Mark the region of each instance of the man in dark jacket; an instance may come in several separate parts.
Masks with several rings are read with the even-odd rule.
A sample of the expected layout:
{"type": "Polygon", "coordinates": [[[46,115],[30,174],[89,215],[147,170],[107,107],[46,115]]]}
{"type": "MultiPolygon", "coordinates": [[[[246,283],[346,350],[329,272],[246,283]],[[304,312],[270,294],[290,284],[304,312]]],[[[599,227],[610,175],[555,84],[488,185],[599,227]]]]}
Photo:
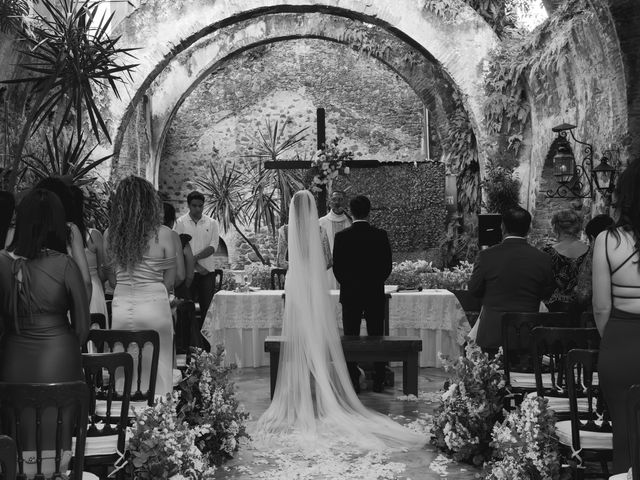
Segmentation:
{"type": "MultiPolygon", "coordinates": [[[[368,221],[371,205],[368,197],[360,195],[353,198],[349,204],[354,221],[351,226],[337,233],[335,237],[333,253],[333,268],[334,274],[340,285],[340,301],[342,305],[342,315],[344,334],[357,336],[360,332],[361,319],[363,315],[366,321],[368,335],[384,335],[385,296],[384,283],[392,269],[391,248],[386,231],[370,226],[368,221]]],[[[374,367],[374,380],[373,391],[383,392],[385,362],[375,362],[374,367]]],[[[359,392],[358,373],[357,363],[348,362],[347,367],[356,392],[359,392]]]]}
{"type": "Polygon", "coordinates": [[[521,207],[514,207],[504,211],[502,221],[503,241],[499,244],[482,251],[478,255],[471,278],[468,285],[470,293],[482,299],[482,309],[478,322],[476,343],[483,348],[495,348],[501,345],[501,320],[502,312],[537,312],[541,301],[553,292],[555,285],[550,256],[528,244],[526,239],[531,223],[531,214],[521,207]]]}

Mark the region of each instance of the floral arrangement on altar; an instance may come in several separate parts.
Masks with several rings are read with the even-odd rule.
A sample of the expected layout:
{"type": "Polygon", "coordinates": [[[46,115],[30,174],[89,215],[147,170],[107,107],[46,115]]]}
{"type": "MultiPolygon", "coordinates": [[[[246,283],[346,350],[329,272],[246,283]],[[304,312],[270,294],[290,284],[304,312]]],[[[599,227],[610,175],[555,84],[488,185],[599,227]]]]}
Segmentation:
{"type": "Polygon", "coordinates": [[[349,168],[345,163],[354,159],[354,153],[344,148],[341,151],[338,146],[341,138],[334,138],[325,148],[317,151],[315,157],[311,162],[317,173],[313,176],[311,189],[314,193],[321,191],[323,186],[328,185],[340,174],[349,174],[349,168]]]}
{"type": "Polygon", "coordinates": [[[238,449],[242,438],[249,439],[245,423],[250,415],[242,411],[235,396],[233,383],[228,378],[233,367],[224,366],[224,346],[217,344],[215,354],[194,348],[185,379],[179,385],[179,390],[157,401],[155,405],[137,410],[128,446],[127,471],[134,480],[181,478],[204,480],[212,478],[216,467],[232,456],[238,449]]]}
{"type": "Polygon", "coordinates": [[[430,262],[423,260],[412,261],[407,260],[400,263],[394,263],[392,271],[386,282],[388,285],[397,285],[406,289],[414,289],[420,287],[427,289],[439,289],[458,290],[465,289],[470,278],[473,268],[473,264],[463,261],[457,266],[450,269],[446,268],[442,270],[436,267],[430,262]]]}
{"type": "Polygon", "coordinates": [[[432,431],[432,443],[441,450],[450,455],[456,460],[479,466],[492,457],[492,426],[503,419],[503,401],[505,393],[505,384],[500,357],[501,352],[492,359],[473,342],[469,342],[465,349],[465,355],[453,361],[442,358],[445,370],[453,373],[453,377],[445,383],[440,405],[435,413],[432,431]]]}
{"type": "Polygon", "coordinates": [[[534,393],[529,393],[519,407],[509,413],[503,422],[495,425],[492,432],[494,452],[494,459],[485,465],[485,474],[483,478],[490,480],[529,480],[540,479],[557,480],[560,476],[560,461],[558,451],[558,439],[555,433],[555,417],[553,411],[549,410],[546,399],[538,396],[534,393]]]}
{"type": "Polygon", "coordinates": [[[210,465],[220,465],[226,460],[231,458],[238,449],[242,438],[249,439],[245,423],[249,416],[240,406],[235,396],[234,385],[228,378],[234,366],[224,366],[225,347],[219,344],[215,352],[209,353],[198,348],[193,348],[190,362],[187,367],[186,378],[178,385],[181,393],[177,411],[179,416],[192,428],[197,429],[204,425],[208,426],[196,437],[196,444],[210,465]]]}

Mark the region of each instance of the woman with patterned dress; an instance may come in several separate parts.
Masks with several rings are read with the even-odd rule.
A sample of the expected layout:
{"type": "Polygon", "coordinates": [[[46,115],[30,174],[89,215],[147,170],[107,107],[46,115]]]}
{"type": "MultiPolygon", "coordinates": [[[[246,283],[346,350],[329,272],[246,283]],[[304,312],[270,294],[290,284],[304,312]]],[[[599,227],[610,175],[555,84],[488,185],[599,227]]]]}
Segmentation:
{"type": "Polygon", "coordinates": [[[549,299],[544,302],[551,312],[567,312],[576,318],[580,312],[579,305],[576,299],[575,289],[577,282],[579,270],[589,253],[589,246],[578,239],[581,229],[581,218],[572,210],[563,210],[554,214],[552,218],[552,225],[557,237],[557,243],[545,246],[542,250],[551,256],[554,276],[556,283],[556,288],[549,299]]]}
{"type": "MultiPolygon", "coordinates": [[[[172,291],[176,270],[176,252],[171,230],[162,225],[162,207],[156,191],[148,181],[136,176],[129,176],[120,182],[113,197],[110,215],[110,225],[105,234],[105,264],[109,266],[109,282],[115,287],[112,305],[112,328],[124,330],[157,330],[160,336],[159,361],[154,395],[164,395],[172,391],[173,365],[173,324],[168,292],[172,291]]],[[[145,348],[143,355],[143,390],[147,387],[144,380],[148,379],[151,359],[151,348],[145,348]]],[[[134,366],[134,385],[137,381],[137,367],[134,366]]]]}

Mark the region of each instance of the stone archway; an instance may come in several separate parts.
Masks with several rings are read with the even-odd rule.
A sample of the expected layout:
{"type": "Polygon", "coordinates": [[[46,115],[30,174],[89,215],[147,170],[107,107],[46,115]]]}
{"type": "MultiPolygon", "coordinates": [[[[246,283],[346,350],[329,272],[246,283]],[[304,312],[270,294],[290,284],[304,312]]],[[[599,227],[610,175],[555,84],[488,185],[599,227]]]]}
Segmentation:
{"type": "MultiPolygon", "coordinates": [[[[461,94],[480,146],[489,136],[482,122],[482,107],[485,96],[482,84],[482,63],[498,40],[495,34],[476,12],[461,1],[458,8],[461,13],[456,23],[447,22],[425,8],[424,3],[410,0],[381,0],[374,2],[364,2],[358,0],[229,0],[222,2],[199,0],[188,2],[175,2],[168,0],[155,0],[145,3],[118,26],[122,47],[138,47],[137,57],[140,64],[133,75],[130,98],[117,99],[114,95],[104,99],[105,115],[115,143],[110,148],[114,154],[114,162],[118,162],[124,132],[138,104],[161,72],[170,66],[175,57],[195,43],[223,28],[251,18],[278,13],[321,13],[345,17],[379,26],[415,48],[428,58],[433,58],[455,83],[461,94]]],[[[479,156],[482,169],[484,157],[481,149],[479,156]]]]}
{"type": "MultiPolygon", "coordinates": [[[[179,107],[195,88],[210,72],[219,70],[227,61],[239,52],[268,43],[303,38],[320,39],[347,45],[357,49],[359,40],[349,33],[355,32],[353,21],[344,18],[314,13],[303,16],[295,14],[270,15],[248,20],[222,30],[196,43],[178,55],[168,68],[159,75],[147,91],[151,106],[149,162],[145,169],[147,179],[157,185],[160,159],[168,126],[179,107]]],[[[375,42],[389,47],[391,54],[385,55],[386,49],[369,53],[372,59],[383,63],[406,82],[432,114],[434,123],[441,136],[446,132],[450,117],[458,106],[452,99],[455,88],[451,79],[432,61],[423,60],[414,50],[384,32],[368,33],[367,43],[375,42]]]]}

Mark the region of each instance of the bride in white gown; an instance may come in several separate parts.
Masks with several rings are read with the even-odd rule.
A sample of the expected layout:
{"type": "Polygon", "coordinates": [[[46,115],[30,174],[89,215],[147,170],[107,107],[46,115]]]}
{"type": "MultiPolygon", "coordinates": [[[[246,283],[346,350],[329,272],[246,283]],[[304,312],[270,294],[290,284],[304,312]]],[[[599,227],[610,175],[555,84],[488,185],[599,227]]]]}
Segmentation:
{"type": "Polygon", "coordinates": [[[271,442],[280,446],[282,439],[296,440],[287,442],[299,449],[327,447],[343,443],[361,450],[397,450],[423,447],[427,441],[425,436],[405,428],[384,415],[365,408],[356,396],[347,370],[339,335],[335,309],[330,299],[326,273],[326,265],[322,250],[317,212],[314,198],[309,191],[299,191],[293,196],[290,207],[288,236],[289,264],[285,287],[286,298],[282,334],[284,340],[281,348],[278,376],[274,396],[270,406],[258,420],[254,437],[259,442],[271,442]]]}

